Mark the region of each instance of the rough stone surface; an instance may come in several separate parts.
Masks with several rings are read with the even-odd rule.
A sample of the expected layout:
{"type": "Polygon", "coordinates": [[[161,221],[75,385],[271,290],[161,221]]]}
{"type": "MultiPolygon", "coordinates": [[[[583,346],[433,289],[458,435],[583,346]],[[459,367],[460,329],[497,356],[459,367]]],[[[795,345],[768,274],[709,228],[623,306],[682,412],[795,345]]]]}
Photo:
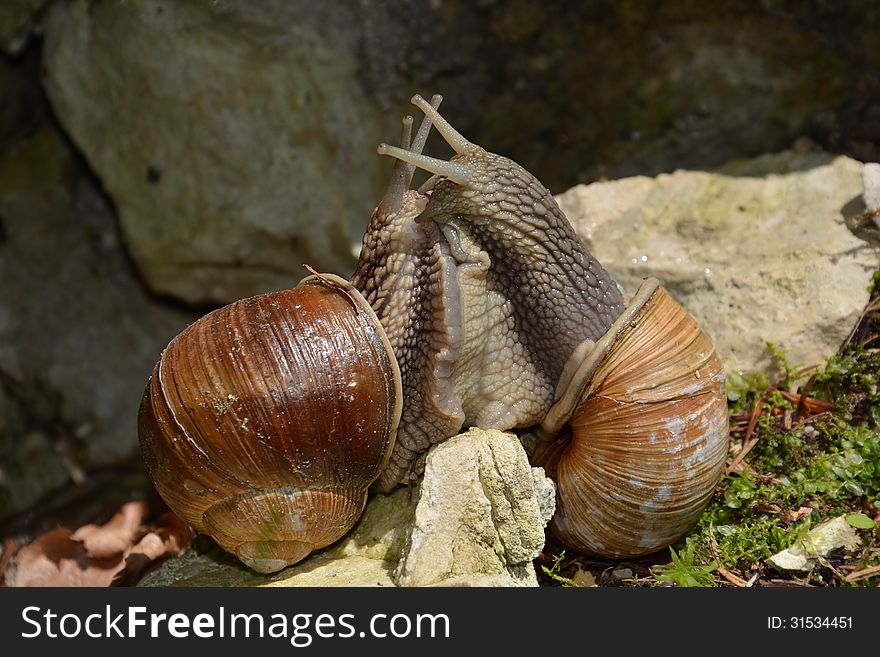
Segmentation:
{"type": "Polygon", "coordinates": [[[363,515],[351,532],[337,543],[311,556],[299,564],[272,575],[261,575],[249,569],[235,558],[216,547],[202,553],[192,550],[175,559],[171,559],[141,581],[140,586],[274,586],[300,587],[317,586],[396,586],[392,574],[403,549],[406,528],[411,521],[418,495],[417,490],[399,489],[388,495],[378,494],[369,501],[363,515]]]}
{"type": "MultiPolygon", "coordinates": [[[[331,3],[279,0],[250,3],[150,0],[123,3],[72,0],[53,3],[45,27],[45,81],[57,114],[115,200],[133,256],[154,289],[189,300],[233,298],[292,284],[302,276],[301,262],[346,276],[353,265],[352,251],[384,185],[390,162],[375,155],[375,143],[396,138],[400,118],[413,92],[445,94],[444,111],[465,136],[524,165],[554,190],[592,179],[716,167],[732,159],[786,148],[805,133],[825,146],[868,160],[880,155],[880,79],[859,72],[876,69],[880,40],[874,38],[878,13],[865,2],[787,3],[783,12],[773,3],[554,3],[552,10],[536,0],[509,2],[331,3]]],[[[448,153],[434,142],[429,153],[448,153]]]]}
{"type": "Polygon", "coordinates": [[[863,172],[864,204],[867,210],[872,211],[880,211],[880,163],[872,162],[864,164],[863,172]]]}
{"type": "Polygon", "coordinates": [[[862,164],[849,158],[813,153],[784,152],[729,164],[716,172],[681,171],[652,178],[636,177],[572,188],[556,198],[593,253],[629,294],[635,290],[643,277],[654,276],[693,315],[712,338],[729,373],[769,369],[772,364],[766,341],[783,347],[792,363],[814,364],[834,353],[851,331],[868,301],[868,286],[878,263],[876,251],[848,230],[844,219],[863,210],[862,164]]]}
{"type": "Polygon", "coordinates": [[[17,55],[23,48],[27,42],[29,36],[37,29],[39,13],[48,5],[49,0],[3,0],[0,4],[0,47],[7,55],[17,55]]]}
{"type": "Polygon", "coordinates": [[[548,492],[556,490],[542,472],[534,474],[519,440],[510,434],[492,430],[472,429],[432,448],[428,456],[419,500],[404,556],[396,570],[397,584],[404,586],[445,585],[537,586],[537,582],[532,562],[544,546],[544,528],[556,506],[548,503],[548,492]]]}
{"type": "Polygon", "coordinates": [[[454,586],[537,586],[532,560],[544,545],[544,528],[555,510],[555,487],[540,468],[531,468],[519,442],[514,436],[495,431],[472,430],[433,448],[428,457],[425,479],[419,487],[372,496],[359,523],[341,541],[274,575],[258,575],[218,548],[203,551],[193,550],[167,562],[140,582],[142,586],[413,586],[433,585],[454,586]]]}
{"type": "Polygon", "coordinates": [[[147,1],[135,3],[97,3],[82,0],[54,5],[46,21],[45,84],[55,109],[115,201],[126,242],[151,288],[192,302],[229,301],[262,291],[293,286],[305,273],[302,264],[344,275],[351,269],[383,175],[376,163],[383,113],[353,81],[357,74],[358,58],[326,21],[336,7],[320,3],[267,3],[260,9],[225,3],[147,1]]]}
{"type": "Polygon", "coordinates": [[[818,557],[823,557],[838,549],[855,550],[860,544],[860,539],[855,529],[849,524],[843,515],[821,524],[810,530],[801,542],[768,558],[767,563],[779,571],[803,571],[808,570],[815,564],[818,557]]]}
{"type": "Polygon", "coordinates": [[[0,520],[33,506],[46,492],[88,476],[88,470],[135,456],[137,450],[136,419],[138,404],[150,371],[163,347],[194,316],[163,307],[148,296],[122,252],[111,209],[90,178],[83,175],[73,154],[55,131],[45,130],[9,149],[0,160],[0,409],[0,520]]]}

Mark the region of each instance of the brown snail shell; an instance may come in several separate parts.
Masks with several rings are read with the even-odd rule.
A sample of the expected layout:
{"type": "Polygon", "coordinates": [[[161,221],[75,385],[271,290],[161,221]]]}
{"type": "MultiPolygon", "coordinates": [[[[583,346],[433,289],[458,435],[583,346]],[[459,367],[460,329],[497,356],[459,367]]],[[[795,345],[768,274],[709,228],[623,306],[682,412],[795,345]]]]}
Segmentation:
{"type": "Polygon", "coordinates": [[[630,305],[570,376],[570,383],[546,418],[533,462],[544,467],[557,484],[557,510],[549,529],[559,542],[583,552],[616,558],[631,557],[656,551],[676,541],[695,523],[722,474],[728,443],[728,419],[723,369],[712,344],[693,318],[652,279],[646,280],[630,305]]]}
{"type": "Polygon", "coordinates": [[[298,561],[315,549],[331,544],[348,531],[362,513],[369,485],[377,478],[391,453],[401,409],[401,377],[388,340],[369,305],[349,283],[336,276],[323,275],[306,278],[297,288],[251,297],[211,312],[184,330],[167,346],[147,385],[139,414],[139,436],[146,467],[160,494],[177,514],[258,572],[273,572],[298,561]]]}

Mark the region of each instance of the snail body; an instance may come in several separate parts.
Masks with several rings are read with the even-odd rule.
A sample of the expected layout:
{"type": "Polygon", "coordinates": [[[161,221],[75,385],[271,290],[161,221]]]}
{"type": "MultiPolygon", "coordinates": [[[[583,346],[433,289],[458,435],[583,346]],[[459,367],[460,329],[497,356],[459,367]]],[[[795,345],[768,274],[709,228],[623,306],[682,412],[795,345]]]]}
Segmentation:
{"type": "Polygon", "coordinates": [[[379,152],[435,174],[417,193],[420,200],[405,211],[383,217],[382,203],[373,216],[353,283],[362,291],[388,332],[404,335],[395,350],[404,380],[403,416],[391,460],[376,486],[384,491],[420,475],[429,446],[458,433],[463,426],[510,430],[538,425],[551,407],[558,380],[571,354],[601,337],[624,310],[623,296],[606,271],[589,253],[547,190],[537,179],[516,163],[467,141],[426,102],[417,95],[413,100],[456,153],[449,162],[424,156],[416,150],[379,145],[379,152]],[[394,305],[392,290],[417,289],[428,293],[421,300],[399,295],[394,305]],[[399,260],[396,268],[376,268],[388,252],[399,260]],[[410,319],[406,332],[394,330],[401,317],[410,319]]]}
{"type": "Polygon", "coordinates": [[[358,519],[370,488],[386,492],[421,475],[429,448],[470,426],[516,431],[539,439],[534,459],[557,481],[557,512],[550,529],[566,546],[607,556],[630,556],[655,550],[677,539],[695,521],[720,476],[728,436],[722,369],[710,342],[690,316],[651,280],[628,305],[609,273],[588,253],[547,189],[521,166],[467,141],[438,113],[439,95],[430,104],[417,96],[412,100],[426,115],[413,141],[410,118],[405,119],[399,148],[380,144],[378,152],[397,158],[388,188],[369,221],[357,267],[350,282],[328,274],[307,278],[297,288],[239,301],[202,318],[170,343],[153,372],[140,409],[139,435],[147,468],[171,508],[254,569],[270,573],[341,537],[358,519]],[[421,153],[430,128],[435,126],[456,154],[447,162],[421,153]],[[434,174],[419,190],[409,189],[416,166],[434,174]],[[313,296],[321,298],[320,310],[309,307],[313,296]]]}

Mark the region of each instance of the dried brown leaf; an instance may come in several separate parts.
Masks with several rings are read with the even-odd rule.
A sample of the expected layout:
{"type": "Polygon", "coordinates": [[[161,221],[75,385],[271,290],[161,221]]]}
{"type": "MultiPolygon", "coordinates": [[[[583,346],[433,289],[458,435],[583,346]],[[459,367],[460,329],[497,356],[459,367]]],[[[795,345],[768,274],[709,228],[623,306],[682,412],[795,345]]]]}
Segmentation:
{"type": "MultiPolygon", "coordinates": [[[[74,532],[60,527],[45,533],[17,551],[5,570],[0,570],[5,576],[7,586],[103,586],[133,584],[150,567],[168,554],[178,554],[188,547],[194,536],[193,530],[182,520],[172,513],[165,514],[154,525],[147,527],[141,524],[148,508],[144,502],[131,502],[124,505],[105,525],[87,524],[74,532]]],[[[14,545],[4,545],[4,561],[8,558],[14,545]]]]}
{"type": "Polygon", "coordinates": [[[18,546],[16,542],[9,538],[4,538],[2,546],[2,556],[0,556],[0,586],[4,586],[7,567],[11,561],[13,555],[17,552],[18,546]]]}
{"type": "Polygon", "coordinates": [[[812,513],[813,509],[809,507],[800,507],[797,511],[793,511],[781,513],[779,518],[780,522],[787,524],[799,521],[803,517],[812,513]]]}
{"type": "Polygon", "coordinates": [[[117,514],[102,526],[91,524],[81,527],[72,535],[73,539],[81,542],[87,554],[92,557],[98,559],[121,556],[133,545],[140,531],[142,521],[147,512],[147,505],[143,502],[129,502],[123,506],[117,514]]]}
{"type": "Polygon", "coordinates": [[[176,555],[181,553],[187,549],[196,535],[195,531],[181,518],[172,512],[168,512],[159,518],[157,524],[159,533],[168,543],[169,552],[176,555]]]}
{"type": "Polygon", "coordinates": [[[36,586],[108,586],[116,573],[122,566],[121,558],[95,559],[89,557],[83,544],[73,539],[70,531],[65,528],[58,528],[43,534],[26,546],[22,547],[14,557],[7,572],[6,581],[7,586],[25,587],[36,586]]]}
{"type": "Polygon", "coordinates": [[[181,519],[173,513],[168,513],[159,518],[157,529],[144,535],[142,539],[127,553],[123,569],[117,575],[112,584],[116,586],[122,586],[136,583],[144,573],[165,556],[179,554],[188,547],[195,535],[194,531],[181,519]]]}

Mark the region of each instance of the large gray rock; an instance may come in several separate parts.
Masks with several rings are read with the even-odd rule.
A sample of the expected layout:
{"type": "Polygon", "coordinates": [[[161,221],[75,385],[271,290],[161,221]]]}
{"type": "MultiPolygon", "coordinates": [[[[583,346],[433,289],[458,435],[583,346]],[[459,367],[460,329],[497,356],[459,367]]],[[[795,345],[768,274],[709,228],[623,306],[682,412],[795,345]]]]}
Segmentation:
{"type": "MultiPolygon", "coordinates": [[[[301,262],[343,275],[350,273],[362,230],[380,194],[390,163],[374,154],[376,142],[395,138],[400,118],[413,92],[445,94],[444,111],[466,137],[523,164],[554,190],[592,179],[716,167],[732,159],[785,148],[805,132],[867,160],[877,151],[876,81],[858,73],[873,67],[877,54],[870,3],[805,3],[788,13],[758,2],[750,6],[700,3],[555,3],[552,12],[542,2],[417,2],[326,3],[285,0],[238,3],[196,0],[120,2],[70,1],[54,3],[45,24],[45,82],[56,113],[116,202],[133,256],[153,289],[189,300],[227,300],[295,283],[302,275],[301,262]],[[748,29],[730,30],[731,21],[748,29]]],[[[449,152],[430,144],[429,153],[449,152]]]]}
{"type": "Polygon", "coordinates": [[[45,85],[57,113],[114,199],[125,238],[150,287],[191,302],[228,301],[271,289],[290,287],[306,274],[302,264],[344,275],[351,269],[383,176],[375,155],[384,113],[354,82],[359,62],[335,16],[348,13],[341,5],[320,3],[263,3],[262,7],[236,6],[232,3],[178,2],[99,3],[79,0],[55,5],[46,20],[45,85]]]}
{"type": "Polygon", "coordinates": [[[680,171],[654,178],[637,177],[573,188],[556,198],[593,253],[628,293],[635,290],[643,277],[654,276],[692,314],[711,337],[728,372],[767,370],[772,364],[766,341],[784,348],[792,364],[818,364],[838,349],[855,325],[868,300],[868,287],[878,264],[876,252],[848,230],[844,219],[863,210],[862,164],[851,159],[814,153],[785,152],[730,164],[716,172],[680,171]]]}
{"type": "Polygon", "coordinates": [[[517,586],[538,586],[532,561],[544,546],[544,529],[555,511],[555,487],[540,468],[531,468],[525,451],[516,436],[495,430],[472,429],[431,448],[427,458],[424,477],[412,527],[408,532],[406,551],[396,571],[398,584],[402,586],[444,585],[517,586]]]}
{"type": "Polygon", "coordinates": [[[161,306],[149,297],[123,254],[110,207],[57,133],[47,129],[11,149],[0,161],[0,393],[0,521],[35,504],[45,494],[72,481],[88,478],[89,470],[130,458],[137,453],[136,416],[141,394],[162,348],[193,316],[161,306]]]}
{"type": "Polygon", "coordinates": [[[0,49],[11,55],[16,55],[21,52],[31,34],[38,29],[39,21],[39,15],[48,4],[50,0],[4,0],[0,5],[0,49]]]}

